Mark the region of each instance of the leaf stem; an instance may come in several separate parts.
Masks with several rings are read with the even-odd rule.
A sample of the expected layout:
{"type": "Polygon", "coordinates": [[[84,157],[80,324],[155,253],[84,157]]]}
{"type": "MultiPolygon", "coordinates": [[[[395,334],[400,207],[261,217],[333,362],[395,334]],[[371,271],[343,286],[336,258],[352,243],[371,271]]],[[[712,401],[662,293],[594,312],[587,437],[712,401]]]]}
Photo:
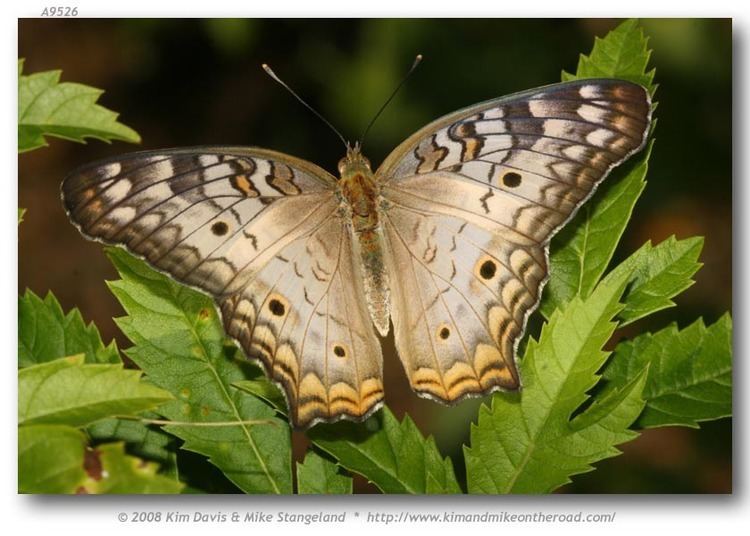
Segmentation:
{"type": "Polygon", "coordinates": [[[130,415],[118,415],[113,418],[124,420],[137,421],[145,424],[162,425],[182,426],[201,427],[224,427],[228,426],[261,425],[269,424],[275,426],[279,425],[271,419],[262,419],[235,421],[227,421],[197,422],[178,421],[158,419],[151,419],[130,415]]]}

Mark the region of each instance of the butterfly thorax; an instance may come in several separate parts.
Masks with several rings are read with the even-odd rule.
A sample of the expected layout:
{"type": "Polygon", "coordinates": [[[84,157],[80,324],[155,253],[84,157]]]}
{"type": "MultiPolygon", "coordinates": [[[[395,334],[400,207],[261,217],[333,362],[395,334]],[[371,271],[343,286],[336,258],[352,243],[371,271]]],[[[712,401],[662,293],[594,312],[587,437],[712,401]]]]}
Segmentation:
{"type": "Polygon", "coordinates": [[[368,159],[361,154],[359,146],[347,148],[347,155],[339,163],[340,179],[338,185],[338,190],[346,211],[351,217],[352,230],[354,234],[353,247],[362,260],[365,291],[370,315],[379,332],[383,335],[388,333],[390,306],[388,278],[384,264],[384,242],[379,216],[379,196],[378,187],[368,159]]]}
{"type": "Polygon", "coordinates": [[[377,207],[377,200],[378,194],[373,173],[370,168],[369,162],[356,148],[347,150],[347,156],[340,161],[339,168],[341,176],[339,183],[339,191],[351,211],[352,221],[355,232],[361,232],[373,230],[379,226],[377,207]]]}

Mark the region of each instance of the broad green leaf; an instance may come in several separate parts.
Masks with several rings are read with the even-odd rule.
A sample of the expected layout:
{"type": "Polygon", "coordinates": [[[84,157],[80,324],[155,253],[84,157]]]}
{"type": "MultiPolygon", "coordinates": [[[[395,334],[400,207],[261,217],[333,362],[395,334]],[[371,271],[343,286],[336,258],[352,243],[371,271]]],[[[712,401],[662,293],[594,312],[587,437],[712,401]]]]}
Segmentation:
{"type": "Polygon", "coordinates": [[[104,91],[81,84],[59,81],[62,72],[58,70],[41,72],[28,75],[22,74],[22,62],[19,62],[18,103],[18,151],[23,152],[47,146],[46,135],[83,143],[85,138],[90,137],[104,141],[119,140],[134,143],[140,143],[140,136],[132,129],[117,121],[118,114],[95,103],[104,91]]]}
{"type": "Polygon", "coordinates": [[[84,355],[79,355],[27,367],[18,371],[18,424],[63,424],[76,427],[82,427],[101,419],[118,415],[133,415],[141,411],[155,407],[174,398],[169,393],[151,384],[141,381],[141,371],[123,369],[123,365],[84,364],[84,355]]]}
{"type": "Polygon", "coordinates": [[[297,472],[298,494],[352,494],[352,478],[346,474],[342,474],[338,465],[320,455],[313,450],[309,450],[305,457],[304,462],[297,464],[297,472]]]}
{"type": "Polygon", "coordinates": [[[571,475],[590,471],[594,462],[619,454],[615,445],[631,439],[637,434],[627,429],[642,410],[643,404],[641,397],[645,376],[637,377],[571,420],[572,416],[588,398],[587,392],[600,380],[597,372],[609,354],[601,350],[617,326],[612,320],[623,307],[618,303],[630,274],[623,273],[601,282],[587,299],[576,297],[562,310],[556,311],[542,330],[539,341],[530,340],[521,364],[521,376],[525,384],[521,393],[499,393],[494,395],[490,407],[482,405],[477,424],[471,427],[470,446],[464,449],[470,493],[547,493],[568,482],[571,475]]]}
{"type": "Polygon", "coordinates": [[[79,429],[63,425],[30,425],[18,427],[18,493],[39,493],[50,494],[75,493],[83,484],[86,478],[84,467],[84,456],[86,444],[86,437],[79,429]]]}
{"type": "Polygon", "coordinates": [[[93,323],[85,324],[78,309],[72,309],[66,315],[55,297],[50,291],[43,300],[29,289],[18,301],[19,357],[19,368],[50,361],[63,357],[83,353],[87,363],[107,363],[116,364],[121,362],[114,340],[106,347],[103,343],[99,333],[93,323]]]}
{"type": "Polygon", "coordinates": [[[158,464],[127,455],[125,451],[125,444],[120,442],[100,445],[86,451],[86,466],[88,477],[83,485],[83,492],[91,494],[169,494],[180,493],[184,485],[178,481],[163,475],[157,474],[158,464]]]}
{"type": "MultiPolygon", "coordinates": [[[[161,473],[177,478],[178,474],[176,456],[176,452],[178,440],[172,435],[162,430],[160,426],[139,421],[112,418],[95,422],[86,429],[87,433],[95,443],[122,441],[126,442],[129,453],[141,458],[159,463],[161,473]]],[[[141,416],[145,419],[161,419],[159,415],[153,412],[144,412],[141,416]]]]}
{"type": "Polygon", "coordinates": [[[671,299],[689,287],[694,283],[692,277],[702,264],[697,261],[703,246],[703,237],[694,237],[679,241],[673,236],[654,247],[648,242],[612,271],[628,271],[633,273],[624,298],[625,309],[618,315],[622,325],[626,325],[655,312],[675,305],[671,299]]]}
{"type": "MultiPolygon", "coordinates": [[[[602,276],[610,261],[632,213],[634,206],[645,186],[645,178],[653,140],[644,150],[614,170],[591,199],[552,241],[550,259],[550,277],[540,309],[547,319],[555,309],[570,301],[576,295],[587,297],[602,276]]],[[[642,31],[635,20],[627,20],[602,39],[597,38],[590,56],[581,55],[576,75],[563,72],[563,80],[582,79],[596,77],[620,78],[641,84],[653,95],[656,88],[653,84],[654,71],[646,72],[650,54],[642,31]]]]}
{"type": "Polygon", "coordinates": [[[292,493],[290,428],[285,421],[275,416],[274,410],[261,400],[232,386],[235,382],[248,379],[248,372],[255,369],[244,362],[235,345],[225,344],[224,333],[211,299],[160,274],[122,250],[112,248],[107,252],[122,278],[109,286],[128,314],[116,323],[135,345],[125,352],[148,376],[150,381],[170,391],[178,399],[159,408],[159,413],[174,421],[187,422],[194,425],[170,425],[164,429],[184,440],[183,448],[206,456],[239,488],[248,493],[292,493]],[[247,424],[257,420],[270,420],[272,424],[247,424]],[[206,424],[217,421],[231,426],[212,426],[206,424]]]}
{"type": "Polygon", "coordinates": [[[648,41],[636,19],[627,19],[603,38],[596,37],[592,51],[589,56],[581,54],[575,75],[563,71],[562,76],[563,81],[590,78],[618,78],[628,80],[646,87],[652,95],[655,89],[653,86],[654,70],[646,71],[651,53],[648,47],[648,41]]]}
{"type": "Polygon", "coordinates": [[[608,380],[608,388],[619,387],[627,383],[648,365],[649,371],[643,394],[647,405],[635,424],[643,428],[672,425],[698,427],[698,422],[730,416],[732,412],[732,320],[726,313],[718,322],[706,328],[701,318],[680,332],[675,324],[653,334],[642,334],[631,341],[618,343],[610,362],[604,372],[604,378],[608,380]]]}
{"type": "Polygon", "coordinates": [[[461,489],[456,480],[450,459],[441,456],[432,437],[425,439],[408,414],[400,423],[386,407],[362,423],[342,422],[326,425],[317,425],[307,432],[308,437],[320,448],[335,458],[340,465],[351,471],[362,475],[386,493],[432,494],[437,493],[460,493],[461,489]]]}

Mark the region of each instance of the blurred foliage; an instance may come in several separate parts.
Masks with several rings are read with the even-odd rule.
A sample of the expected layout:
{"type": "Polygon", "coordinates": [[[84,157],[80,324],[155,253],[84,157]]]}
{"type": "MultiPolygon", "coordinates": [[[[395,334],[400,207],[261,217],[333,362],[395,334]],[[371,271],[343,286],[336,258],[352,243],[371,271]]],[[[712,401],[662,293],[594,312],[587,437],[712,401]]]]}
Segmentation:
{"type": "MultiPolygon", "coordinates": [[[[560,70],[574,71],[579,51],[589,50],[594,35],[603,35],[617,23],[610,20],[395,19],[331,20],[137,20],[36,20],[19,21],[19,55],[26,57],[27,72],[62,68],[67,78],[107,89],[101,103],[122,113],[122,120],[136,128],[143,138],[143,148],[211,144],[259,145],[291,153],[333,170],[343,151],[338,139],[263,73],[259,66],[264,61],[349,138],[356,139],[419,52],[426,58],[370,132],[365,149],[375,165],[408,134],[440,115],[478,101],[559,80],[560,70]]],[[[634,331],[623,330],[623,337],[648,329],[656,331],[675,319],[681,328],[702,314],[711,325],[731,306],[732,39],[730,19],[662,19],[641,21],[654,52],[651,64],[658,67],[659,139],[649,163],[648,183],[614,260],[619,261],[650,238],[655,244],[671,236],[705,235],[706,240],[696,284],[677,300],[679,308],[637,323],[634,331]]],[[[78,251],[92,252],[99,247],[87,245],[65,220],[57,192],[62,175],[80,163],[127,150],[120,146],[93,145],[80,147],[54,141],[31,161],[19,158],[19,173],[34,177],[18,185],[20,205],[39,207],[27,215],[20,231],[19,286],[43,293],[52,288],[66,309],[76,304],[94,318],[106,340],[119,335],[110,319],[120,313],[103,284],[81,283],[111,278],[113,271],[104,258],[80,266],[78,251]],[[48,258],[59,260],[58,270],[49,270],[48,258]]],[[[566,491],[626,491],[630,490],[728,492],[731,488],[731,419],[704,424],[700,430],[674,429],[650,430],[625,447],[626,455],[598,465],[599,470],[579,478],[566,491]]],[[[477,399],[448,409],[412,397],[389,339],[385,366],[389,405],[400,416],[407,410],[416,417],[421,430],[435,434],[441,453],[452,455],[458,479],[464,478],[460,445],[468,441],[466,422],[477,414],[477,399]]]]}

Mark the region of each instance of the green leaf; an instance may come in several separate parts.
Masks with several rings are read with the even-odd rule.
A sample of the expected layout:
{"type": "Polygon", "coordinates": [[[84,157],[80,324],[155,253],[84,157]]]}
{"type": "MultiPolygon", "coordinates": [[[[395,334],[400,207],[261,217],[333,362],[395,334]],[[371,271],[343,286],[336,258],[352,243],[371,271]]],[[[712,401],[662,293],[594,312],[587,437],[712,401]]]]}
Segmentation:
{"type": "Polygon", "coordinates": [[[125,453],[125,444],[121,442],[101,445],[87,452],[86,466],[89,477],[83,487],[86,493],[95,494],[169,494],[180,493],[184,485],[178,481],[163,475],[157,474],[158,464],[151,462],[147,462],[136,457],[130,456],[125,453]]]}
{"type": "Polygon", "coordinates": [[[84,457],[86,437],[80,430],[69,426],[59,425],[31,425],[18,427],[18,493],[42,493],[49,494],[74,493],[82,486],[86,478],[84,467],[84,457]]]}
{"type": "Polygon", "coordinates": [[[643,394],[647,405],[635,424],[643,428],[672,425],[697,427],[699,421],[711,420],[729,416],[732,412],[732,320],[726,313],[720,320],[706,328],[701,318],[680,332],[675,324],[653,334],[642,334],[631,341],[618,343],[611,361],[603,373],[608,382],[607,388],[617,388],[628,382],[648,365],[649,372],[643,394]]]}
{"type": "Polygon", "coordinates": [[[610,32],[603,39],[596,37],[592,51],[589,56],[581,54],[575,75],[563,71],[562,76],[563,81],[590,78],[618,78],[628,80],[646,87],[652,95],[655,89],[653,86],[654,70],[646,72],[651,52],[648,48],[648,41],[636,19],[628,19],[610,32]]]}
{"type": "Polygon", "coordinates": [[[586,392],[598,382],[597,371],[609,355],[601,349],[611,336],[617,324],[611,321],[623,307],[618,303],[630,274],[624,273],[601,282],[588,299],[575,298],[561,311],[556,311],[542,330],[539,341],[530,340],[521,364],[521,376],[525,383],[521,393],[500,393],[493,395],[491,407],[481,406],[477,425],[472,425],[469,447],[464,448],[470,493],[547,493],[568,482],[571,475],[589,471],[592,463],[618,454],[615,445],[634,438],[636,433],[627,429],[644,407],[641,397],[645,376],[641,375],[591,406],[571,421],[572,416],[588,398],[586,392]]]}
{"type": "Polygon", "coordinates": [[[84,353],[86,363],[109,363],[114,364],[122,362],[114,341],[105,347],[99,333],[93,324],[86,325],[78,309],[73,309],[66,315],[54,295],[50,291],[44,300],[28,289],[18,302],[19,327],[19,368],[35,364],[47,362],[67,356],[84,353]]]}
{"type": "Polygon", "coordinates": [[[178,284],[122,250],[113,248],[107,252],[122,279],[108,284],[128,315],[115,321],[134,344],[126,353],[148,375],[149,380],[173,393],[177,399],[159,408],[159,413],[172,420],[197,424],[192,426],[170,425],[164,429],[185,441],[182,448],[204,455],[243,491],[251,493],[292,493],[290,428],[285,421],[275,416],[274,410],[261,400],[232,386],[235,382],[247,379],[251,366],[244,362],[235,345],[225,344],[224,333],[211,299],[200,293],[178,284]],[[199,426],[218,421],[232,426],[199,426]],[[246,424],[256,420],[271,420],[271,424],[246,424]]]}
{"type": "Polygon", "coordinates": [[[362,475],[386,493],[432,494],[437,493],[460,493],[461,489],[456,480],[450,459],[441,457],[432,437],[425,439],[407,414],[400,424],[388,408],[384,408],[362,423],[342,422],[326,425],[318,425],[308,431],[307,435],[316,445],[336,459],[340,465],[351,471],[362,475]]]}
{"type": "MultiPolygon", "coordinates": [[[[167,474],[176,479],[178,474],[176,457],[177,439],[163,430],[158,426],[144,422],[112,418],[95,422],[86,429],[87,433],[95,443],[101,443],[117,441],[126,441],[128,452],[138,457],[157,462],[161,467],[160,472],[167,474]]],[[[145,419],[160,419],[159,415],[153,412],[144,412],[141,416],[145,419]]]]}
{"type": "Polygon", "coordinates": [[[22,208],[18,208],[18,225],[24,221],[24,216],[27,210],[28,209],[22,208]]]}
{"type": "MultiPolygon", "coordinates": [[[[550,259],[550,277],[540,309],[548,319],[554,310],[568,302],[575,296],[587,297],[600,279],[609,264],[632,213],[635,204],[644,188],[648,162],[653,144],[653,140],[645,150],[614,170],[591,199],[552,241],[550,259]]],[[[581,55],[576,75],[563,72],[563,80],[569,80],[602,77],[625,79],[643,85],[652,95],[656,88],[653,84],[654,71],[646,72],[650,54],[646,39],[636,21],[631,19],[624,22],[603,39],[597,38],[590,56],[581,55]]]]}
{"type": "Polygon", "coordinates": [[[343,474],[337,464],[325,458],[314,451],[310,450],[306,455],[303,463],[297,463],[298,494],[352,494],[352,479],[350,476],[343,474]]]}
{"type": "Polygon", "coordinates": [[[648,242],[611,272],[626,271],[633,273],[624,299],[625,309],[618,315],[622,325],[626,325],[655,312],[675,305],[671,299],[695,283],[692,278],[701,266],[698,260],[703,244],[703,237],[694,237],[679,241],[673,236],[654,247],[648,242]]]}
{"type": "Polygon", "coordinates": [[[22,62],[19,61],[18,106],[18,151],[23,152],[47,146],[46,135],[83,143],[86,137],[92,137],[103,141],[118,140],[134,143],[140,143],[140,136],[132,129],[117,121],[118,114],[95,103],[104,91],[81,84],[67,82],[59,83],[61,70],[48,71],[27,75],[22,75],[22,62]]]}
{"type": "Polygon", "coordinates": [[[131,415],[157,406],[173,398],[169,393],[153,385],[141,381],[141,371],[123,369],[122,365],[84,364],[84,355],[79,355],[31,366],[18,371],[18,424],[64,424],[76,427],[82,427],[101,419],[117,415],[131,415]]]}
{"type": "Polygon", "coordinates": [[[277,385],[269,381],[265,377],[256,379],[239,381],[232,384],[236,388],[248,393],[267,402],[282,415],[287,415],[287,404],[284,395],[277,385]]]}

